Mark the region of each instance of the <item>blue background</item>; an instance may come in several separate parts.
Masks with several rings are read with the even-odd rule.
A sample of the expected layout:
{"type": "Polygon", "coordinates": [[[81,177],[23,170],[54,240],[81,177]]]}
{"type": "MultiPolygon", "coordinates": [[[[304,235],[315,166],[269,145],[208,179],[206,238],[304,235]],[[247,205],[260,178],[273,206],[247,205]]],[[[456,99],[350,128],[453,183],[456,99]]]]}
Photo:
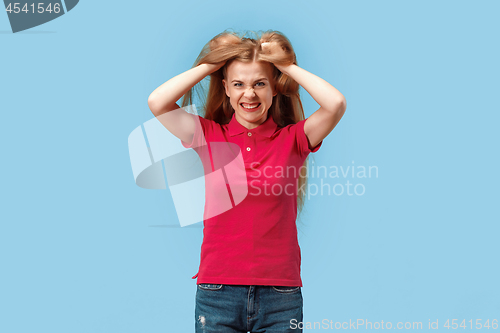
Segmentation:
{"type": "MultiPolygon", "coordinates": [[[[203,45],[222,30],[280,30],[292,41],[300,66],[328,81],[343,93],[347,100],[347,113],[313,158],[317,166],[378,166],[378,177],[326,179],[329,183],[362,183],[367,191],[361,196],[335,195],[311,196],[299,221],[305,321],[347,322],[361,319],[373,322],[421,322],[428,331],[428,321],[439,321],[439,331],[448,331],[443,325],[447,319],[472,320],[500,319],[498,177],[499,68],[498,15],[500,7],[496,1],[422,1],[411,3],[396,1],[291,1],[239,2],[230,1],[126,2],[81,1],[72,11],[51,22],[17,34],[11,32],[6,13],[0,15],[0,107],[2,118],[1,140],[0,309],[0,332],[194,332],[194,299],[197,281],[190,279],[198,270],[202,228],[175,228],[178,223],[169,190],[144,190],[134,183],[126,140],[132,130],[153,117],[147,106],[148,94],[168,79],[190,68],[203,45]]],[[[306,117],[319,107],[302,89],[306,117]]]]}

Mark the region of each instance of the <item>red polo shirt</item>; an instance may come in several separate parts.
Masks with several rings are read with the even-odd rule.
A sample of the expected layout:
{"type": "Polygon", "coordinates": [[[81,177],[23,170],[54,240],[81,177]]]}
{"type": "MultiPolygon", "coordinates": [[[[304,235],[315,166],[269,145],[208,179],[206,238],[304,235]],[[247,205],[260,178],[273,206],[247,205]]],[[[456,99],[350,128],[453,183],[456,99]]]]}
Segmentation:
{"type": "Polygon", "coordinates": [[[298,183],[298,176],[308,154],[319,149],[322,142],[312,149],[309,145],[304,130],[305,120],[282,128],[277,126],[270,115],[262,125],[250,130],[241,125],[233,115],[231,121],[224,125],[193,115],[198,125],[191,143],[181,142],[185,148],[193,148],[199,155],[205,170],[205,187],[206,191],[203,239],[199,270],[193,278],[198,278],[197,283],[248,285],[303,286],[300,274],[301,258],[296,227],[298,183]],[[245,166],[240,168],[236,162],[245,166]]]}

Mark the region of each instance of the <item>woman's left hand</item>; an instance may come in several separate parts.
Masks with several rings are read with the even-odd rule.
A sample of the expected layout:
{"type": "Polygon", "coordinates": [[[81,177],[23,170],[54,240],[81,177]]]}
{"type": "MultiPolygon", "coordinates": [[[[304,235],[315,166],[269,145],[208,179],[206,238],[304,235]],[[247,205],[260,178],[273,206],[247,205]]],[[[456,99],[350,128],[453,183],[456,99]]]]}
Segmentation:
{"type": "MultiPolygon", "coordinates": [[[[286,59],[288,56],[287,52],[277,43],[275,42],[263,42],[261,45],[262,49],[262,53],[266,55],[272,55],[274,59],[275,58],[280,59],[286,59]]],[[[287,68],[293,64],[286,65],[278,64],[273,62],[273,63],[280,71],[285,73],[287,68]]]]}
{"type": "Polygon", "coordinates": [[[263,42],[261,45],[263,54],[276,56],[281,58],[286,57],[286,53],[283,49],[278,43],[274,42],[263,42]]]}

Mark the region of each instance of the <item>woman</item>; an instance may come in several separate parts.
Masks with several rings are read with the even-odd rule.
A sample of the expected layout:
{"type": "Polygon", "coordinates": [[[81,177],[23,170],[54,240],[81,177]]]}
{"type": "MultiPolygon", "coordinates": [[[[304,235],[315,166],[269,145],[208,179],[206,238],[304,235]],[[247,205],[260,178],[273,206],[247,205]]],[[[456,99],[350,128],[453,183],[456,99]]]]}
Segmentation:
{"type": "Polygon", "coordinates": [[[148,105],[155,116],[162,116],[162,122],[169,131],[179,138],[184,146],[195,149],[202,160],[207,174],[222,169],[221,156],[215,157],[218,142],[236,147],[244,165],[244,192],[242,196],[235,172],[224,170],[224,188],[229,194],[231,205],[215,213],[207,213],[226,197],[220,189],[214,192],[213,186],[207,186],[203,241],[199,272],[193,278],[198,278],[195,315],[197,332],[297,332],[303,319],[300,268],[300,249],[297,238],[296,217],[303,205],[306,177],[304,170],[308,154],[319,149],[323,140],[339,122],[346,109],[346,100],[338,90],[322,79],[297,66],[296,57],[290,42],[281,32],[268,31],[255,38],[242,37],[232,32],[224,32],[216,36],[203,48],[193,68],[171,79],[156,89],[148,98],[148,105]],[[192,104],[194,87],[209,74],[210,78],[209,90],[204,105],[204,117],[189,114],[177,105],[176,101],[184,96],[182,107],[192,104]],[[321,107],[305,120],[299,95],[300,84],[321,107]]]}

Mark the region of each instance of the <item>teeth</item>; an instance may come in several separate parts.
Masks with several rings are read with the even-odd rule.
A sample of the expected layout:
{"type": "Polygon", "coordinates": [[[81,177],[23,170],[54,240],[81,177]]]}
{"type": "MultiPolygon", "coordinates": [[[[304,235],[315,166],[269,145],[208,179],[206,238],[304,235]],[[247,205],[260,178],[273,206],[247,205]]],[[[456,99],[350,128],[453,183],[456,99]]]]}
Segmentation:
{"type": "Polygon", "coordinates": [[[259,104],[255,104],[252,106],[248,104],[242,104],[242,106],[248,109],[250,109],[255,108],[259,106],[259,104]]]}

